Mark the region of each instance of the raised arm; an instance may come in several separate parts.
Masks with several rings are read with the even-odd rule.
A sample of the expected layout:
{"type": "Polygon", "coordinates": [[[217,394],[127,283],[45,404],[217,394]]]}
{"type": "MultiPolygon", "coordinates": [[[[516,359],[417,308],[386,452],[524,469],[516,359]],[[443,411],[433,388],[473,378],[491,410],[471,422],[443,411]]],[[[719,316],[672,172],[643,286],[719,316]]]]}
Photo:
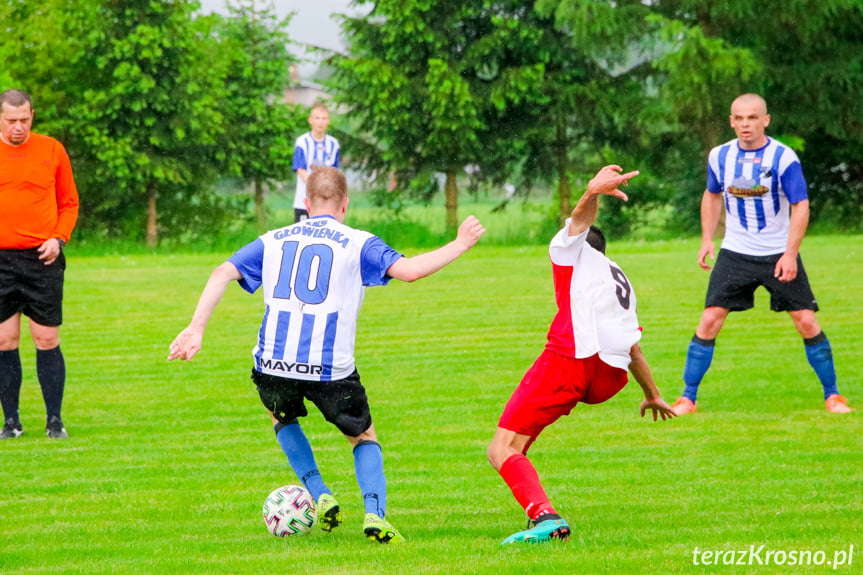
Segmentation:
{"type": "Polygon", "coordinates": [[[628,196],[618,188],[622,185],[627,186],[630,179],[638,175],[638,170],[622,174],[622,167],[615,165],[608,165],[601,169],[588,184],[587,190],[579,200],[572,212],[569,233],[570,237],[577,235],[588,229],[595,221],[598,213],[599,195],[611,195],[628,202],[628,196]]]}
{"type": "Polygon", "coordinates": [[[179,358],[189,362],[201,348],[204,331],[212,314],[230,282],[240,280],[242,276],[235,266],[229,262],[225,262],[217,267],[211,275],[201,295],[191,322],[175,339],[170,346],[169,361],[179,358]]]}
{"type": "Polygon", "coordinates": [[[387,276],[408,282],[412,282],[430,275],[438,271],[456,259],[475,245],[485,231],[482,225],[476,217],[469,215],[459,227],[456,239],[437,249],[414,257],[402,257],[390,266],[387,271],[387,276]]]}
{"type": "Polygon", "coordinates": [[[643,417],[648,409],[652,409],[654,422],[660,414],[663,420],[676,417],[676,415],[669,405],[662,399],[659,392],[646,359],[639,345],[637,343],[630,349],[631,362],[629,368],[630,371],[644,392],[645,397],[640,406],[640,414],[643,417]]]}

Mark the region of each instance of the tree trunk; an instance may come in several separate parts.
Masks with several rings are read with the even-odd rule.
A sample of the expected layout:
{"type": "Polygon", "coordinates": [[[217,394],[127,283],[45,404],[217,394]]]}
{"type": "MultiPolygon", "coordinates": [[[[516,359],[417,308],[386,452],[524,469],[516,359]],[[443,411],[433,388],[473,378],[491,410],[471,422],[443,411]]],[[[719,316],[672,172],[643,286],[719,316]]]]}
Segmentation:
{"type": "Polygon", "coordinates": [[[571,214],[571,192],[569,178],[568,156],[565,119],[563,115],[559,115],[557,119],[557,132],[556,136],[557,158],[558,185],[559,205],[559,225],[562,226],[565,221],[571,214]]]}
{"type": "Polygon", "coordinates": [[[446,198],[446,227],[447,233],[452,233],[458,230],[458,215],[457,211],[458,207],[457,169],[454,167],[448,167],[446,173],[446,182],[445,186],[446,198]]]}
{"type": "Polygon", "coordinates": [[[261,234],[267,231],[267,218],[264,203],[264,197],[265,193],[263,185],[259,179],[254,179],[254,195],[255,211],[258,230],[261,234]]]}
{"type": "Polygon", "coordinates": [[[147,212],[146,237],[146,244],[148,248],[153,249],[157,248],[158,240],[157,215],[157,191],[154,182],[149,182],[147,188],[147,199],[148,203],[147,212]]]}

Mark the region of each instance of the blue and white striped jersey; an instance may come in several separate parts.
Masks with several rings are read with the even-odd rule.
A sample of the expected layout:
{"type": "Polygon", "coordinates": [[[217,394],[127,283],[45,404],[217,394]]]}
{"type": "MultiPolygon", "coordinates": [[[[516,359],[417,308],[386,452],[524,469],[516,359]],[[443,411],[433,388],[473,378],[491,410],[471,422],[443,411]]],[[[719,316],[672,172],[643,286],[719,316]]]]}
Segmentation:
{"type": "Polygon", "coordinates": [[[768,144],[756,150],[740,150],[737,138],[714,148],[709,153],[707,176],[707,190],[713,194],[723,193],[726,213],[726,230],[721,247],[738,253],[759,256],[780,254],[786,251],[789,226],[789,205],[808,199],[807,187],[798,157],[793,150],[769,137],[768,144]]]}
{"type": "Polygon", "coordinates": [[[262,287],[266,308],[253,355],[256,371],[288,378],[318,381],[340,380],[354,372],[354,352],[357,321],[366,286],[386,285],[390,279],[385,272],[402,256],[373,234],[351,228],[328,216],[318,216],[284,228],[268,232],[236,252],[229,260],[243,276],[239,283],[250,294],[262,287]]]}
{"type": "MultiPolygon", "coordinates": [[[[323,142],[318,142],[312,136],[310,131],[296,139],[292,169],[295,173],[299,168],[312,172],[315,166],[324,166],[339,167],[340,147],[338,140],[329,135],[325,135],[323,142]]],[[[294,209],[306,209],[303,201],[306,197],[306,183],[298,176],[294,205],[294,209]]]]}

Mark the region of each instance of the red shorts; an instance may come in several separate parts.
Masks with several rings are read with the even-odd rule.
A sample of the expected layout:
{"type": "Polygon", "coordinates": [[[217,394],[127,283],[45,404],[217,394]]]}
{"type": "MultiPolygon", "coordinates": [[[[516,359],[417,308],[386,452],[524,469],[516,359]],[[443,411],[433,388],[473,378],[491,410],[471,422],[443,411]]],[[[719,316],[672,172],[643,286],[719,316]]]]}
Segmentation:
{"type": "Polygon", "coordinates": [[[571,411],[579,403],[596,404],[605,402],[618,393],[628,382],[627,371],[604,363],[597,354],[588,358],[578,359],[545,350],[528,371],[506,405],[498,425],[503,428],[535,439],[543,429],[571,411]]]}

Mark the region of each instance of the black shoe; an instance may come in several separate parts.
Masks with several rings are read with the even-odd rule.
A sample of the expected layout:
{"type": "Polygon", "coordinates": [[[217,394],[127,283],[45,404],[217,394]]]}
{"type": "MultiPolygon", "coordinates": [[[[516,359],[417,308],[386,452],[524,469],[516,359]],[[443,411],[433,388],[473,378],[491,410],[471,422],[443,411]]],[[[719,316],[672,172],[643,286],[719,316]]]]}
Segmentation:
{"type": "Polygon", "coordinates": [[[46,432],[49,438],[54,439],[64,439],[69,437],[64,426],[60,418],[56,416],[52,416],[46,427],[46,432]]]}
{"type": "Polygon", "coordinates": [[[20,421],[11,418],[6,420],[5,424],[0,431],[0,440],[16,438],[23,433],[23,427],[20,421]]]}

